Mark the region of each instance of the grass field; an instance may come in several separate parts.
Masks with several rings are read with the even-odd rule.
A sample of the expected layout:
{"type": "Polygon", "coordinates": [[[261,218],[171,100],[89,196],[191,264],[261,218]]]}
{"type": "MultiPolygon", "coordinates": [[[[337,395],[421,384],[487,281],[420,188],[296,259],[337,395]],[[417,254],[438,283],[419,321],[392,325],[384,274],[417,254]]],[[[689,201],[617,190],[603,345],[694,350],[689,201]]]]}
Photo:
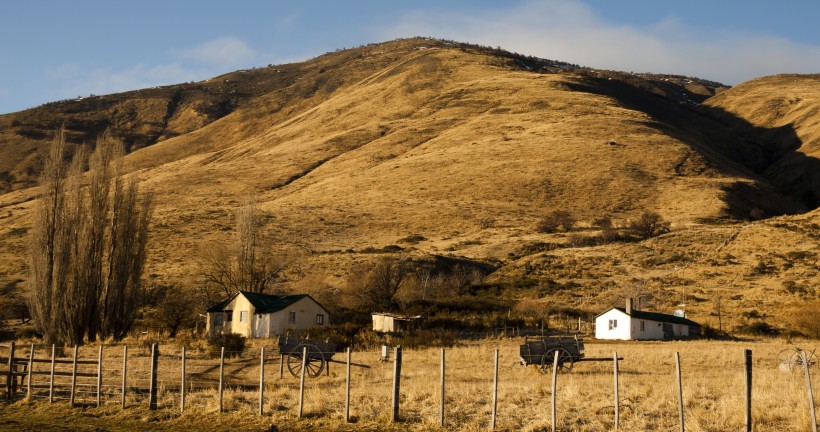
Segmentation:
{"type": "MultiPolygon", "coordinates": [[[[393,362],[379,362],[376,350],[355,352],[351,361],[371,365],[371,369],[352,368],[351,391],[351,424],[344,424],[345,366],[333,364],[329,375],[306,380],[303,419],[297,419],[299,380],[287,374],[280,380],[278,354],[267,358],[264,416],[258,417],[259,349],[253,346],[242,357],[228,360],[225,367],[227,387],[223,397],[223,413],[218,413],[216,382],[219,362],[191,349],[188,362],[188,388],[185,414],[179,414],[179,348],[162,345],[159,369],[159,410],[148,411],[146,395],[135,390],[142,386],[147,357],[136,348],[129,355],[129,390],[126,410],[120,409],[121,347],[105,347],[103,406],[95,407],[92,397],[77,396],[80,407],[70,408],[67,401],[27,400],[1,405],[0,430],[265,430],[274,425],[280,430],[489,430],[492,408],[493,355],[496,348],[500,352],[497,430],[551,430],[551,377],[518,363],[518,339],[475,341],[447,349],[445,426],[439,429],[440,389],[440,349],[404,350],[401,382],[400,423],[390,425],[393,362]]],[[[620,357],[620,431],[665,431],[679,428],[674,353],[680,352],[687,431],[722,431],[742,429],[744,422],[744,348],[753,350],[753,420],[756,431],[810,431],[810,418],[804,371],[781,371],[776,356],[782,349],[795,346],[815,350],[817,341],[800,341],[788,346],[784,339],[750,342],[699,341],[675,342],[586,343],[586,357],[610,358],[616,350],[620,357]]],[[[567,431],[601,431],[613,429],[614,399],[612,361],[577,363],[571,373],[557,376],[557,429],[567,431]]],[[[86,347],[81,358],[96,357],[97,347],[86,347]]],[[[815,390],[820,386],[816,365],[812,377],[815,390]]],[[[343,353],[334,358],[343,361],[343,353]]]]}

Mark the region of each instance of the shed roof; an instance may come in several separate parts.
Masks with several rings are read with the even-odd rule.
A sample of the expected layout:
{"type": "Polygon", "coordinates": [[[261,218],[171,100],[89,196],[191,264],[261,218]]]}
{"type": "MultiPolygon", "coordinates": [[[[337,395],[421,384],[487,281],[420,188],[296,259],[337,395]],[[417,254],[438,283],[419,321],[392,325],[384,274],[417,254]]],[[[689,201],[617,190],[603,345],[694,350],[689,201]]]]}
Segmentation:
{"type": "Polygon", "coordinates": [[[625,308],[619,307],[614,307],[600,314],[596,315],[596,318],[614,309],[634,318],[669,323],[700,327],[701,325],[693,321],[686,318],[673,315],[637,310],[633,310],[631,314],[627,313],[625,308]]]}
{"type": "Polygon", "coordinates": [[[271,313],[279,311],[305,298],[310,298],[318,305],[324,309],[319,303],[312,299],[308,294],[286,295],[272,295],[257,293],[246,291],[239,291],[228,299],[212,306],[206,312],[221,312],[240,294],[244,296],[254,307],[257,314],[264,313],[271,313]]]}

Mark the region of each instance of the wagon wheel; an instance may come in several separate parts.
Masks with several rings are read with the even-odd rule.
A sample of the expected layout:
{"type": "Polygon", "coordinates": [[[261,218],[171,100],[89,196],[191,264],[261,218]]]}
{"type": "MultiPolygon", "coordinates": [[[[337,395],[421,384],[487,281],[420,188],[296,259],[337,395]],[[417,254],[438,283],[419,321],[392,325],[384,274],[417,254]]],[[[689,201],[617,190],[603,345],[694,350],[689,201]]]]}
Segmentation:
{"type": "Polygon", "coordinates": [[[562,348],[549,349],[542,357],[539,370],[543,373],[551,372],[554,360],[555,353],[557,350],[559,354],[558,361],[558,371],[562,373],[567,373],[572,371],[574,362],[572,357],[566,349],[562,348]]]}
{"type": "Polygon", "coordinates": [[[791,356],[791,363],[793,367],[802,369],[804,366],[802,355],[802,351],[806,353],[806,359],[809,367],[817,365],[817,358],[815,355],[814,351],[803,350],[795,347],[795,351],[791,356]]]}
{"type": "Polygon", "coordinates": [[[310,344],[300,344],[288,354],[287,366],[290,373],[295,377],[300,377],[302,369],[302,361],[303,349],[307,346],[307,358],[305,362],[306,368],[305,375],[311,377],[318,377],[325,367],[325,362],[324,355],[316,345],[310,344]]]}
{"type": "Polygon", "coordinates": [[[796,353],[799,357],[799,350],[795,348],[787,348],[780,351],[777,356],[777,363],[779,367],[787,367],[790,371],[794,365],[792,362],[792,358],[796,353]]]}

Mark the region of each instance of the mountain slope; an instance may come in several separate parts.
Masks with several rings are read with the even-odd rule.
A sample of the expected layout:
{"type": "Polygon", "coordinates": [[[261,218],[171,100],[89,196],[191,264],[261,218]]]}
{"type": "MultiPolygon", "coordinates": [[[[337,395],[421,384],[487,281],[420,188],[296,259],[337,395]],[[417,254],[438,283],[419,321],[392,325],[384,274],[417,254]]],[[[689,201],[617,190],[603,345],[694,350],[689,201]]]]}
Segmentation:
{"type": "MultiPolygon", "coordinates": [[[[553,297],[571,305],[588,294],[587,307],[596,307],[622,294],[632,279],[651,278],[660,271],[639,263],[661,250],[715,249],[738,229],[737,221],[804,212],[811,206],[768,174],[771,146],[752,140],[735,125],[747,112],[711,107],[712,100],[730,99],[717,83],[681,77],[626,74],[594,70],[446,41],[412,38],[327,54],[303,63],[236,72],[203,82],[58,103],[0,117],[0,160],[11,192],[0,196],[1,283],[24,278],[24,238],[36,189],[27,187],[36,174],[35,163],[48,142],[48,131],[65,121],[75,143],[87,142],[106,124],[134,150],[125,158],[146,189],[157,194],[148,273],[154,281],[190,281],[195,275],[194,257],[204,241],[229,241],[235,212],[246,195],[253,194],[267,217],[266,229],[279,247],[303,250],[302,259],[289,276],[291,285],[315,276],[338,287],[352,262],[374,258],[373,252],[401,243],[405,255],[418,257],[452,254],[496,263],[498,279],[537,277],[573,285],[578,298],[560,292],[553,297]],[[548,211],[569,210],[580,220],[581,236],[590,234],[592,220],[607,215],[622,223],[646,210],[657,211],[673,223],[674,233],[646,243],[573,248],[573,236],[536,233],[534,227],[548,211]],[[567,262],[591,255],[604,274],[552,274],[554,255],[567,262]],[[537,252],[542,244],[561,245],[556,253],[537,252]],[[411,247],[400,241],[409,236],[424,238],[411,247]],[[134,106],[131,118],[118,116],[134,106]],[[697,107],[704,99],[712,110],[697,107]]],[[[800,252],[812,251],[816,211],[806,216],[786,217],[748,225],[763,240],[771,222],[795,227],[791,234],[768,239],[784,257],[800,243],[800,252]],[[777,243],[787,237],[797,244],[777,243]]],[[[707,279],[716,258],[706,251],[687,260],[692,272],[701,276],[708,295],[725,290],[725,278],[707,279]]],[[[780,283],[789,271],[810,282],[818,278],[799,264],[761,286],[780,283]]],[[[760,124],[754,136],[778,128],[778,124],[760,124]]],[[[744,255],[755,248],[756,234],[748,240],[744,255]]]]}

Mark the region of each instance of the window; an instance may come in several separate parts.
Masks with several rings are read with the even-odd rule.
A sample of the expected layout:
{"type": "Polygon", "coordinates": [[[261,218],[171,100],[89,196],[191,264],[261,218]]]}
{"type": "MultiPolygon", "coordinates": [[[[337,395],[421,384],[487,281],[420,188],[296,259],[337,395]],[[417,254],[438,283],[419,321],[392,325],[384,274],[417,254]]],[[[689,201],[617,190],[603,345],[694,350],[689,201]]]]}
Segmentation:
{"type": "Polygon", "coordinates": [[[289,322],[294,323],[296,322],[296,312],[290,312],[289,315],[289,322]]]}
{"type": "Polygon", "coordinates": [[[223,315],[221,314],[216,314],[214,317],[214,325],[217,327],[221,327],[223,324],[223,315]]]}
{"type": "Polygon", "coordinates": [[[226,317],[225,321],[228,322],[232,322],[232,317],[233,311],[231,310],[226,310],[225,313],[225,317],[226,317]]]}
{"type": "Polygon", "coordinates": [[[322,314],[317,314],[316,319],[316,324],[319,325],[323,325],[324,323],[324,315],[322,314]]]}
{"type": "Polygon", "coordinates": [[[645,331],[645,321],[641,320],[643,321],[640,321],[640,331],[643,332],[645,331]]]}
{"type": "Polygon", "coordinates": [[[244,323],[247,322],[248,315],[248,311],[240,311],[240,322],[244,323]]]}
{"type": "Polygon", "coordinates": [[[617,320],[609,320],[609,330],[612,330],[617,328],[617,320]]]}

